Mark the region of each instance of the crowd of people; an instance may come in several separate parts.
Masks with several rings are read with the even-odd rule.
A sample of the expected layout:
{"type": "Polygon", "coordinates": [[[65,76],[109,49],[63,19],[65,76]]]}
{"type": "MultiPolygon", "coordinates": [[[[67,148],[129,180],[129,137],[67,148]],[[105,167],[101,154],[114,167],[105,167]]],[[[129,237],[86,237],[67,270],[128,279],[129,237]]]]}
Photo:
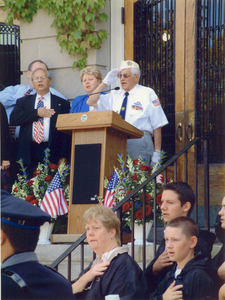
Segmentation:
{"type": "MultiPolygon", "coordinates": [[[[107,295],[117,295],[121,299],[187,299],[191,300],[198,299],[224,299],[225,277],[224,242],[218,254],[211,260],[211,249],[216,236],[212,233],[199,229],[196,223],[188,216],[195,202],[193,190],[186,182],[174,182],[164,185],[162,196],[162,204],[161,209],[165,224],[165,230],[164,237],[158,248],[157,255],[143,272],[135,260],[128,254],[129,250],[128,245],[121,245],[120,234],[121,225],[119,219],[111,209],[100,204],[90,208],[84,213],[83,218],[88,244],[96,255],[95,260],[85,269],[81,272],[77,279],[70,282],[57,272],[39,263],[35,251],[41,226],[45,221],[50,221],[51,216],[27,202],[13,196],[6,191],[1,190],[1,283],[1,299],[89,299],[104,300],[107,295]]],[[[224,240],[225,226],[225,196],[222,201],[222,207],[219,212],[220,222],[218,229],[224,240]]]]}
{"type": "Polygon", "coordinates": [[[46,63],[40,60],[35,60],[29,64],[27,74],[29,84],[25,85],[21,84],[7,87],[0,93],[1,115],[6,113],[8,119],[1,117],[5,124],[1,126],[1,132],[2,136],[6,136],[6,141],[2,147],[1,169],[9,171],[13,183],[17,179],[17,175],[20,171],[17,161],[22,158],[24,165],[27,169],[28,176],[32,178],[32,173],[36,169],[38,162],[43,160],[44,154],[44,149],[49,147],[51,155],[51,162],[56,164],[63,159],[70,160],[70,154],[71,142],[68,135],[59,132],[56,128],[56,122],[58,114],[86,112],[95,111],[112,110],[120,114],[123,119],[137,128],[143,131],[143,137],[139,139],[130,139],[127,143],[127,152],[132,159],[138,159],[140,155],[146,159],[146,164],[153,166],[158,162],[160,158],[162,138],[161,133],[161,128],[169,123],[167,119],[157,95],[151,88],[145,87],[139,84],[140,74],[140,68],[138,64],[132,61],[122,61],[119,69],[114,69],[108,73],[102,81],[101,71],[96,67],[87,67],[82,70],[80,74],[80,79],[86,94],[75,97],[72,102],[71,107],[68,100],[59,92],[51,87],[51,77],[46,63]],[[112,84],[120,77],[121,89],[112,91],[111,93],[106,94],[103,89],[112,84]],[[11,137],[8,139],[8,128],[11,137]]]}
{"type": "MultiPolygon", "coordinates": [[[[117,295],[121,299],[219,299],[225,299],[225,196],[222,200],[222,205],[216,225],[215,234],[209,231],[200,229],[190,216],[195,204],[195,194],[190,186],[183,182],[174,182],[163,185],[161,211],[165,226],[164,237],[159,246],[155,257],[149,264],[145,271],[141,269],[128,253],[129,249],[126,245],[121,245],[120,236],[121,225],[119,220],[110,208],[99,205],[92,207],[85,212],[83,219],[89,246],[96,253],[96,259],[72,282],[67,281],[63,276],[38,262],[35,252],[41,225],[50,220],[50,216],[28,203],[11,195],[8,191],[1,190],[1,250],[2,272],[2,299],[103,299],[110,294],[117,295]],[[211,259],[211,252],[217,235],[223,246],[217,255],[211,259]]],[[[9,171],[13,182],[19,170],[16,160],[22,158],[28,177],[32,177],[37,165],[44,157],[44,150],[49,147],[51,155],[51,162],[57,164],[64,159],[69,161],[71,144],[69,136],[56,130],[56,121],[59,114],[112,110],[121,115],[123,119],[143,132],[143,138],[127,140],[127,153],[132,159],[145,158],[148,165],[152,167],[160,160],[162,137],[161,128],[167,125],[168,121],[157,95],[151,88],[139,85],[140,67],[135,61],[122,61],[119,69],[112,69],[103,80],[100,70],[95,67],[87,67],[81,71],[80,77],[85,93],[73,99],[72,104],[61,94],[51,87],[51,76],[45,62],[37,60],[30,63],[27,73],[29,84],[6,87],[0,94],[1,136],[5,140],[1,144],[1,172],[9,171]],[[121,88],[107,93],[103,92],[105,88],[115,83],[120,78],[121,88]]]]}

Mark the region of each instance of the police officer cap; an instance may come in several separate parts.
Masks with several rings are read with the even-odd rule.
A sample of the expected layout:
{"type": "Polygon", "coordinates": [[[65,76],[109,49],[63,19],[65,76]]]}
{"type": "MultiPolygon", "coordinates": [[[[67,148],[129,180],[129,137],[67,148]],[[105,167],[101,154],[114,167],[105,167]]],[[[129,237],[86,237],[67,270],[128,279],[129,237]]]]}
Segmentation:
{"type": "Polygon", "coordinates": [[[51,220],[51,216],[43,211],[39,208],[29,203],[24,200],[18,198],[3,190],[1,190],[1,222],[17,227],[25,229],[39,229],[42,224],[47,221],[49,222],[51,220]]]}
{"type": "Polygon", "coordinates": [[[129,60],[125,61],[122,61],[120,67],[120,71],[127,68],[135,68],[139,70],[140,69],[138,64],[136,62],[129,60]]]}

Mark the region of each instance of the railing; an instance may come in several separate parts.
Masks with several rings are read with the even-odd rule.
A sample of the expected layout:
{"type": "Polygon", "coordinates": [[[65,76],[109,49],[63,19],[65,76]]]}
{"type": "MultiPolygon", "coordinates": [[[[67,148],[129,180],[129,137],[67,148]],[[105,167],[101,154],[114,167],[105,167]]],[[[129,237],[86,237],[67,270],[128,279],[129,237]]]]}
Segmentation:
{"type": "MultiPolygon", "coordinates": [[[[193,140],[164,164],[153,174],[144,182],[128,195],[113,208],[113,211],[117,211],[117,216],[122,220],[122,205],[128,201],[132,201],[131,236],[131,255],[134,259],[134,196],[139,192],[137,191],[143,190],[143,237],[146,237],[146,232],[145,201],[145,190],[146,186],[150,181],[154,181],[154,202],[153,211],[156,212],[156,177],[164,171],[164,179],[166,184],[166,182],[168,167],[173,166],[174,168],[174,181],[177,181],[177,162],[178,158],[184,155],[184,181],[188,183],[188,151],[193,145],[195,149],[194,162],[195,184],[196,202],[195,209],[195,213],[194,217],[196,222],[198,221],[198,204],[197,200],[198,196],[198,181],[197,158],[197,148],[196,143],[201,141],[198,137],[193,140]]],[[[82,271],[84,268],[84,248],[86,236],[86,233],[85,233],[76,241],[57,259],[49,266],[57,270],[58,270],[58,266],[64,259],[68,258],[68,272],[67,276],[68,280],[71,280],[71,253],[79,246],[81,247],[80,262],[80,267],[82,271]]],[[[205,228],[209,230],[210,226],[209,221],[209,197],[208,178],[207,141],[203,141],[204,149],[204,182],[205,188],[204,192],[205,204],[205,228]]],[[[154,256],[156,252],[157,227],[156,225],[156,213],[154,213],[153,226],[154,256]]],[[[143,238],[142,257],[143,255],[143,271],[146,267],[146,240],[147,239],[143,238]]],[[[121,241],[122,239],[122,232],[123,232],[121,227],[121,241]]]]}

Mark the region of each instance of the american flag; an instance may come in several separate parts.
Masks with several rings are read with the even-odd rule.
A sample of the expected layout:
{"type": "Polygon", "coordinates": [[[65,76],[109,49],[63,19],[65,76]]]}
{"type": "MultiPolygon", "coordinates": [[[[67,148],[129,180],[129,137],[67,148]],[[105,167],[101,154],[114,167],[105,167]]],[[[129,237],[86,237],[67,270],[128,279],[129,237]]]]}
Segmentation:
{"type": "Polygon", "coordinates": [[[63,215],[67,213],[69,209],[63,192],[61,180],[58,170],[51,182],[45,194],[40,208],[44,211],[51,215],[52,217],[60,215],[63,215]]]}
{"type": "Polygon", "coordinates": [[[156,100],[152,100],[152,104],[156,107],[156,106],[161,105],[161,104],[159,100],[160,99],[154,99],[156,100]]]}
{"type": "Polygon", "coordinates": [[[105,195],[104,206],[107,206],[111,208],[115,206],[114,196],[115,192],[115,189],[119,182],[119,177],[116,170],[115,170],[109,181],[107,186],[105,195]]]}

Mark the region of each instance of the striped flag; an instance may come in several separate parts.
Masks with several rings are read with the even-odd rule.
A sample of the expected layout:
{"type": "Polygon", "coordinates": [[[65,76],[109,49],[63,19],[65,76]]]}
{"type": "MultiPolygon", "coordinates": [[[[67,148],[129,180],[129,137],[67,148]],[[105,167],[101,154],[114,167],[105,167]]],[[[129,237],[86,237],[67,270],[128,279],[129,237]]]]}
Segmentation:
{"type": "Polygon", "coordinates": [[[115,189],[119,182],[119,177],[116,170],[115,170],[108,183],[106,190],[104,202],[104,206],[107,206],[111,208],[115,206],[116,203],[115,203],[114,199],[115,189]]]}
{"type": "Polygon", "coordinates": [[[69,209],[63,192],[61,180],[58,170],[51,182],[45,194],[40,208],[44,211],[51,215],[52,217],[60,215],[63,215],[67,213],[69,209]]]}

